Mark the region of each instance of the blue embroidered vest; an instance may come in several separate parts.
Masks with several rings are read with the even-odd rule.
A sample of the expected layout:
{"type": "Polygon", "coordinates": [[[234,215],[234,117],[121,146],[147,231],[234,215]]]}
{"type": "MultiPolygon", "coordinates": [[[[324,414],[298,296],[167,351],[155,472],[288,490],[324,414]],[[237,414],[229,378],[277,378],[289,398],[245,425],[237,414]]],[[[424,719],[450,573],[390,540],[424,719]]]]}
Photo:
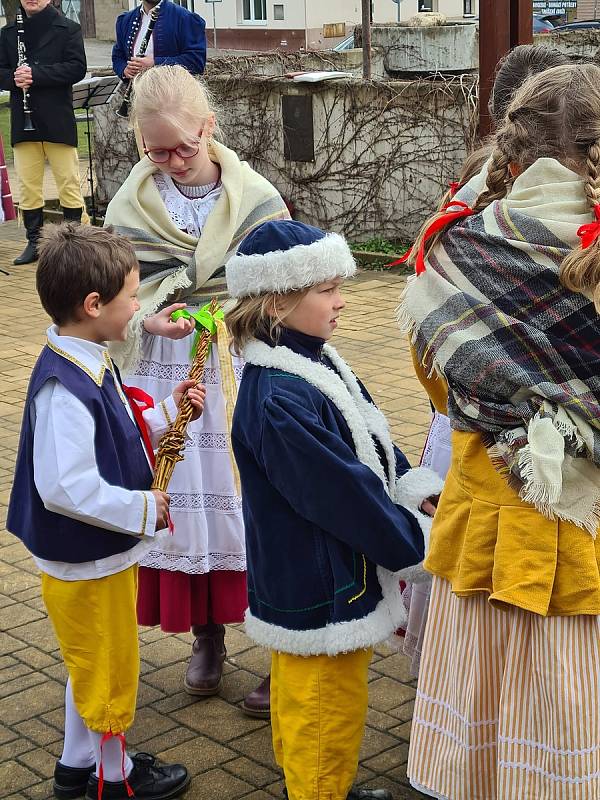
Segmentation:
{"type": "MultiPolygon", "coordinates": [[[[104,374],[102,384],[98,385],[92,376],[46,346],[39,357],[31,376],[24,412],[13,487],[8,510],[7,529],[22,540],[31,553],[42,559],[74,563],[100,559],[129,550],[140,541],[136,536],[107,531],[46,509],[35,487],[33,463],[33,400],[48,379],[55,379],[83,403],[93,417],[95,425],[95,455],[100,475],[109,484],[132,490],[148,490],[151,484],[152,474],[143,447],[138,428],[130,417],[118,392],[112,375],[107,369],[104,374]]],[[[44,420],[38,419],[36,424],[44,424],[44,420]]]]}

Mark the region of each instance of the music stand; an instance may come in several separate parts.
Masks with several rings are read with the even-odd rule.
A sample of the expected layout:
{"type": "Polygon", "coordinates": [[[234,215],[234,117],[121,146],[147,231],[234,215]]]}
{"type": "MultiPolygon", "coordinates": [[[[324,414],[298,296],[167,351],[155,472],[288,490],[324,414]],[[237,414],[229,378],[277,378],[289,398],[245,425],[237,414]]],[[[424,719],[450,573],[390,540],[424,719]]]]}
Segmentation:
{"type": "Polygon", "coordinates": [[[86,113],[86,134],[88,145],[88,154],[91,203],[90,208],[93,224],[96,223],[97,210],[94,187],[90,121],[91,123],[90,108],[107,104],[121,81],[116,75],[101,77],[91,77],[83,80],[73,86],[73,109],[84,109],[86,113]]]}

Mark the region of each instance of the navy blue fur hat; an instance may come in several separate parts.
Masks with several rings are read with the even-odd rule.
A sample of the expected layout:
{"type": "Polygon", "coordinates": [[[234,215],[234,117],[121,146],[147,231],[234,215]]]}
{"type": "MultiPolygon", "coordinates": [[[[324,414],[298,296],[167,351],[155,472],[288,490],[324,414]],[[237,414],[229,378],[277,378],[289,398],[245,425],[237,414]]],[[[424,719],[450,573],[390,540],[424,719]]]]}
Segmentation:
{"type": "Polygon", "coordinates": [[[305,288],[339,277],[347,278],[356,272],[355,260],[344,238],[337,234],[324,232],[318,228],[293,220],[278,220],[264,223],[252,230],[241,243],[236,254],[226,263],[226,275],[229,294],[235,298],[260,295],[271,292],[282,293],[305,288]]]}

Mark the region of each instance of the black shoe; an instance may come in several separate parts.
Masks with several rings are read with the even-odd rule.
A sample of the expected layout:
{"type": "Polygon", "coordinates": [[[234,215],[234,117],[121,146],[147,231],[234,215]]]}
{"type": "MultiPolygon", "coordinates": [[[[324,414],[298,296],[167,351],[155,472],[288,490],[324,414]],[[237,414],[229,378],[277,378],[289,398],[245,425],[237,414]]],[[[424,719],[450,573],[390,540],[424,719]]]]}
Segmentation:
{"type": "MultiPolygon", "coordinates": [[[[393,796],[388,790],[378,789],[364,789],[358,788],[356,789],[351,789],[347,796],[347,800],[393,800],[393,796]]],[[[283,793],[286,800],[288,797],[287,789],[284,788],[283,793]]]]}
{"type": "MultiPolygon", "coordinates": [[[[154,756],[146,753],[138,753],[130,757],[134,766],[128,777],[127,782],[133,791],[135,798],[153,800],[168,800],[182,794],[191,780],[185,767],[179,764],[169,765],[158,765],[154,756]]],[[[102,800],[129,800],[127,787],[124,781],[114,782],[105,780],[103,786],[102,800]]],[[[98,779],[93,773],[89,778],[85,796],[87,800],[99,800],[98,793],[98,779]]]]}
{"type": "Polygon", "coordinates": [[[61,800],[69,800],[85,796],[88,781],[95,769],[95,765],[87,768],[75,768],[66,766],[57,760],[54,771],[53,792],[55,797],[61,800]]]}
{"type": "Polygon", "coordinates": [[[63,212],[63,216],[64,222],[72,222],[81,223],[83,208],[81,207],[74,208],[62,207],[63,212]]]}
{"type": "Polygon", "coordinates": [[[28,243],[22,254],[13,260],[14,265],[21,265],[31,263],[37,260],[38,256],[37,246],[40,233],[43,223],[43,208],[27,210],[21,211],[28,243]]]}

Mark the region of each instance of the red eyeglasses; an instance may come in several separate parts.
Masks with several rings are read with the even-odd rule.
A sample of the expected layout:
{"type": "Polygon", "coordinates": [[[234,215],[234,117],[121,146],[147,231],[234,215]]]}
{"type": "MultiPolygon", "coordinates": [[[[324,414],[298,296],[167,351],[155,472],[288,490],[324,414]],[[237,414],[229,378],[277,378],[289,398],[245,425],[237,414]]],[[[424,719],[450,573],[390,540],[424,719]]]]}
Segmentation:
{"type": "Polygon", "coordinates": [[[187,144],[181,144],[174,148],[154,148],[148,149],[142,137],[143,151],[153,163],[164,163],[168,162],[172,153],[176,153],[180,158],[187,159],[191,158],[198,154],[200,145],[199,143],[187,144]]]}

